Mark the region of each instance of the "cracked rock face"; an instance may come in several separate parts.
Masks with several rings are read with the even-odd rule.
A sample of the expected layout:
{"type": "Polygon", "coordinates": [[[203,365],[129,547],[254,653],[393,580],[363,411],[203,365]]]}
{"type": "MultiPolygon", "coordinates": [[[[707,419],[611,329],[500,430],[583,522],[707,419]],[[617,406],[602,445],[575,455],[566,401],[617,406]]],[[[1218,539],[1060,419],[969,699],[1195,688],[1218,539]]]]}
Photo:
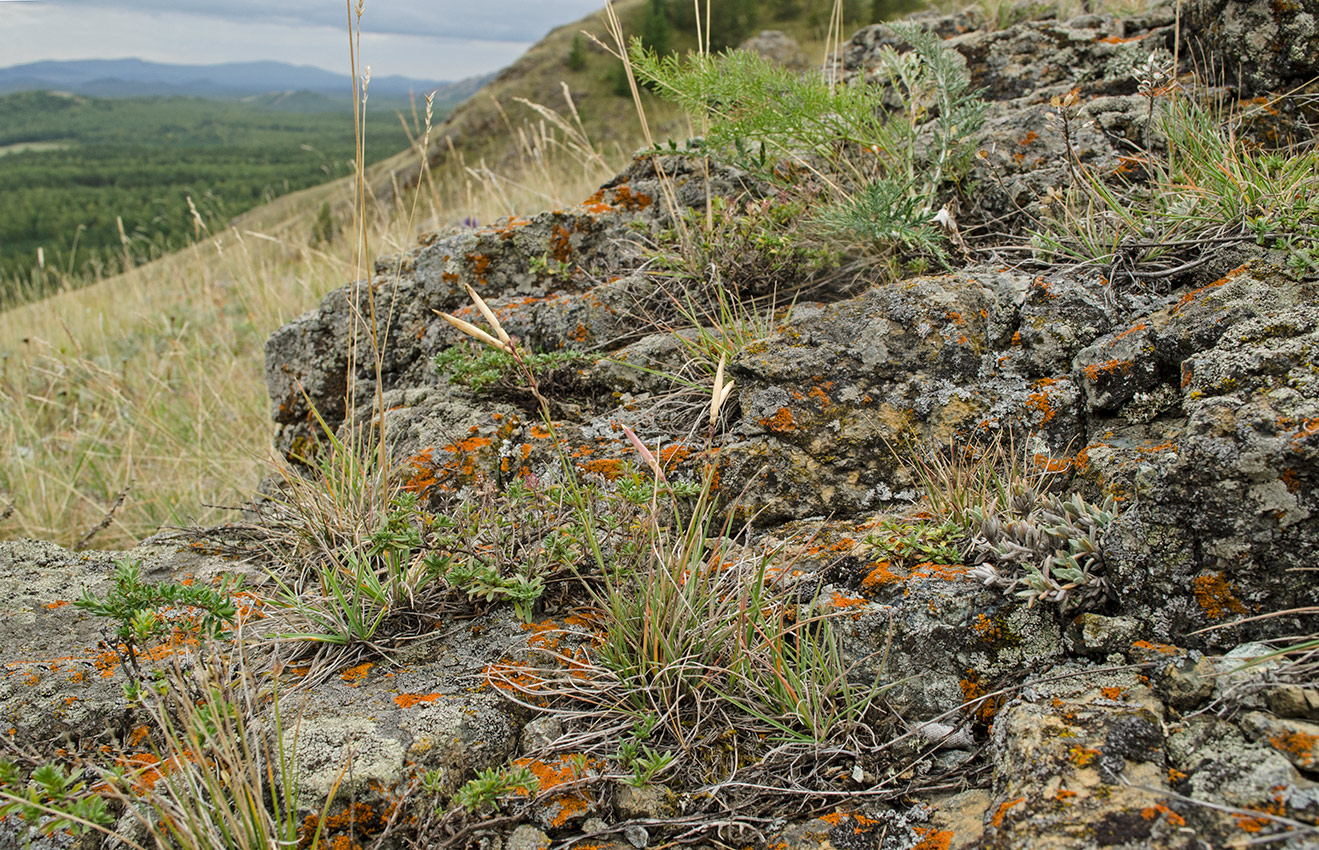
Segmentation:
{"type": "Polygon", "coordinates": [[[1186,7],[1186,34],[1203,44],[1205,50],[1223,62],[1224,77],[1230,84],[1237,83],[1243,96],[1286,91],[1296,86],[1311,83],[1319,70],[1319,4],[1312,0],[1278,0],[1246,2],[1239,0],[1193,0],[1186,7]]]}

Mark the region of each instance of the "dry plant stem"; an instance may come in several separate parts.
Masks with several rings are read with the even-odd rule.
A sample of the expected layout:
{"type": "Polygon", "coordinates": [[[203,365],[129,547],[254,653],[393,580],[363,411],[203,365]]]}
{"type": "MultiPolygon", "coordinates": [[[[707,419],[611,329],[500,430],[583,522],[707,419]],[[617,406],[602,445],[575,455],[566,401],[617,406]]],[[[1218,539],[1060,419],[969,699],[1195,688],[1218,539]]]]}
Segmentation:
{"type": "MultiPolygon", "coordinates": [[[[81,551],[89,544],[96,535],[108,528],[117,512],[124,502],[133,485],[131,480],[119,493],[100,522],[86,533],[73,547],[73,551],[81,551]]],[[[1,520],[8,515],[7,511],[0,519],[1,520]]],[[[7,510],[12,512],[12,504],[7,510]]]]}

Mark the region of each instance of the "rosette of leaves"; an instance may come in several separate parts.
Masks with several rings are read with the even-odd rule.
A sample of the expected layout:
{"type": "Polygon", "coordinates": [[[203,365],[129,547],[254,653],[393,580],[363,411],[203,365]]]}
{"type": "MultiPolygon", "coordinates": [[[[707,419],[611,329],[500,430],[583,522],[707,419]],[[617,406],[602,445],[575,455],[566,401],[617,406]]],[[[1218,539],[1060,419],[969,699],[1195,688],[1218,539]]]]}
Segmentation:
{"type": "Polygon", "coordinates": [[[1101,541],[1116,517],[1111,496],[1097,506],[1076,493],[1067,498],[1039,491],[1020,483],[1012,489],[1011,503],[1003,513],[994,502],[972,509],[973,557],[978,563],[970,575],[987,585],[999,587],[1029,601],[1055,603],[1067,613],[1103,599],[1107,591],[1104,575],[1108,565],[1101,541]]]}

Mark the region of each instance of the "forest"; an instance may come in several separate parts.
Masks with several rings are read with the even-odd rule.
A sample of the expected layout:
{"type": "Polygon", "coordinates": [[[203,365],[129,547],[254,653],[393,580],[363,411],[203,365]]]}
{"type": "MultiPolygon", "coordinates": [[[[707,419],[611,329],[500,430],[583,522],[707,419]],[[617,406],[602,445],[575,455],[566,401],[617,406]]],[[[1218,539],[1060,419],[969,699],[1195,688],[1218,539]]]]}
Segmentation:
{"type": "MultiPolygon", "coordinates": [[[[41,296],[49,287],[93,279],[180,248],[199,235],[202,225],[212,230],[241,213],[285,193],[315,185],[351,172],[354,151],[351,105],[312,95],[233,101],[175,97],[101,99],[34,90],[0,97],[0,250],[0,305],[41,296]]],[[[382,159],[405,148],[409,141],[397,114],[405,105],[367,103],[367,161],[382,159]]]]}

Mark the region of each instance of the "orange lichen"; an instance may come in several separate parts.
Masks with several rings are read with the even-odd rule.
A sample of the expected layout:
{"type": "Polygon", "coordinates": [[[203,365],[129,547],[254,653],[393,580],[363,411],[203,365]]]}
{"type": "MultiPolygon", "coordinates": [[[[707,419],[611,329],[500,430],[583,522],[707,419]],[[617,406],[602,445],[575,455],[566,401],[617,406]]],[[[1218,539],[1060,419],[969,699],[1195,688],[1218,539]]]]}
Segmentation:
{"type": "Polygon", "coordinates": [[[781,407],[770,417],[763,417],[759,420],[759,424],[774,432],[788,432],[796,429],[796,425],[793,418],[792,412],[786,407],[781,407]]]}
{"type": "Polygon", "coordinates": [[[959,681],[964,700],[976,719],[987,724],[991,722],[1003,703],[1005,697],[1001,694],[993,696],[987,696],[988,692],[976,670],[968,669],[965,677],[959,681]]]}
{"type": "Polygon", "coordinates": [[[614,458],[587,461],[578,465],[584,472],[600,476],[611,481],[615,480],[623,474],[625,470],[624,462],[620,459],[614,458]]]}
{"type": "Polygon", "coordinates": [[[1133,648],[1165,655],[1175,655],[1180,653],[1181,651],[1178,647],[1170,645],[1142,640],[1139,640],[1132,643],[1133,648]]]}
{"type": "Polygon", "coordinates": [[[916,834],[921,840],[913,846],[911,850],[949,850],[956,833],[950,830],[940,830],[930,827],[918,827],[914,828],[916,834]]]}
{"type": "Polygon", "coordinates": [[[1294,757],[1309,763],[1319,763],[1319,736],[1298,731],[1284,731],[1267,736],[1267,740],[1277,749],[1294,757]]]}
{"type": "Polygon", "coordinates": [[[1011,809],[1025,802],[1025,797],[1020,797],[1012,800],[1006,801],[1000,805],[990,820],[991,825],[995,828],[1001,827],[1006,816],[1011,809]]]}
{"type": "Polygon", "coordinates": [[[467,261],[471,264],[473,272],[479,282],[485,285],[486,281],[486,272],[488,271],[491,261],[490,257],[485,254],[474,253],[466,255],[467,261]]]}
{"type": "Polygon", "coordinates": [[[1110,345],[1115,342],[1124,338],[1129,335],[1137,332],[1146,328],[1147,324],[1142,321],[1119,334],[1110,341],[1110,345]]]}
{"type": "Polygon", "coordinates": [[[1131,361],[1115,359],[1111,359],[1101,364],[1092,364],[1084,367],[1083,373],[1090,381],[1096,381],[1103,377],[1110,377],[1120,374],[1129,374],[1133,365],[1131,361]]]}
{"type": "Polygon", "coordinates": [[[628,185],[624,184],[614,188],[614,203],[621,208],[629,212],[639,212],[650,206],[654,202],[650,195],[640,192],[634,192],[628,185]]]}
{"type": "Polygon", "coordinates": [[[1168,823],[1178,827],[1183,827],[1187,824],[1183,817],[1163,803],[1157,803],[1146,808],[1141,811],[1142,818],[1148,821],[1152,821],[1156,818],[1162,815],[1168,823]]]}
{"type": "Polygon", "coordinates": [[[1249,612],[1237,597],[1224,573],[1220,572],[1216,574],[1199,576],[1193,580],[1193,593],[1197,602],[1208,618],[1214,620],[1221,619],[1231,614],[1243,615],[1249,612]]]}
{"type": "MultiPolygon", "coordinates": [[[[512,762],[513,768],[524,767],[537,779],[537,795],[543,795],[558,788],[576,785],[585,771],[600,767],[598,761],[579,755],[562,755],[552,762],[520,757],[512,762]]],[[[578,790],[567,790],[563,793],[553,795],[550,802],[558,807],[552,816],[550,825],[557,828],[565,825],[573,818],[589,809],[590,803],[578,790]]],[[[518,789],[517,793],[530,794],[530,789],[518,789]]]]}
{"type": "Polygon", "coordinates": [[[1109,687],[1103,687],[1099,690],[1104,698],[1110,700],[1119,700],[1123,695],[1123,688],[1115,686],[1111,686],[1109,687]]]}
{"type": "Polygon", "coordinates": [[[1038,390],[1028,396],[1025,405],[1027,409],[1036,411],[1041,414],[1040,424],[1045,424],[1054,419],[1057,413],[1050,401],[1047,388],[1057,381],[1045,378],[1037,383],[1038,390]]]}
{"type": "Polygon", "coordinates": [[[323,822],[316,814],[308,814],[298,828],[298,850],[311,850],[313,838],[319,834],[321,847],[326,847],[332,850],[358,850],[361,846],[354,838],[369,838],[381,832],[388,823],[396,804],[392,805],[380,812],[367,803],[353,802],[340,811],[326,816],[323,822]]]}
{"type": "Polygon", "coordinates": [[[370,669],[374,666],[374,662],[366,662],[341,671],[340,678],[345,682],[351,686],[357,686],[368,674],[370,669]]]}
{"type": "Polygon", "coordinates": [[[550,257],[558,263],[566,263],[572,255],[571,235],[567,228],[562,225],[557,225],[553,228],[550,240],[550,257]]]}
{"type": "Polygon", "coordinates": [[[891,571],[892,561],[885,560],[872,563],[868,565],[868,571],[862,581],[862,588],[872,591],[884,585],[903,582],[906,578],[891,571]]]}
{"type": "Polygon", "coordinates": [[[55,610],[71,603],[67,600],[60,600],[56,600],[42,605],[42,607],[48,610],[55,610]]]}
{"type": "Polygon", "coordinates": [[[822,815],[819,819],[833,827],[837,827],[849,824],[853,825],[853,834],[866,834],[883,824],[879,820],[869,818],[859,813],[853,812],[834,812],[822,815]]]}
{"type": "Polygon", "coordinates": [[[402,708],[409,708],[424,702],[428,703],[436,701],[441,695],[437,693],[423,694],[405,693],[394,696],[394,701],[402,708]]]}
{"type": "Polygon", "coordinates": [[[1071,747],[1068,751],[1068,756],[1070,761],[1078,767],[1088,767],[1100,754],[1099,750],[1082,747],[1078,745],[1071,747]]]}

